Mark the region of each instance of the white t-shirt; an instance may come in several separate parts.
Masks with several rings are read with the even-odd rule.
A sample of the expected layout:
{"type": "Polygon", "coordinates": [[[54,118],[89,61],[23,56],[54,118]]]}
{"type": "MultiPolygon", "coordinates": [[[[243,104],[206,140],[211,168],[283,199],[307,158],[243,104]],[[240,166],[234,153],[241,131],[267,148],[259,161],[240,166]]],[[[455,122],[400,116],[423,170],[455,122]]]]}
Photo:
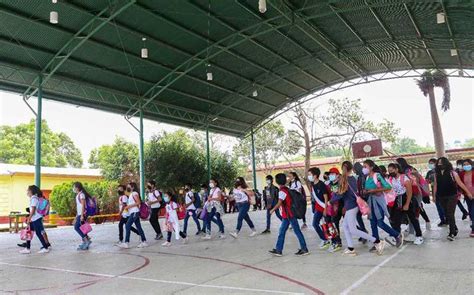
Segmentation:
{"type": "Polygon", "coordinates": [[[292,181],[290,185],[290,189],[295,190],[301,193],[302,193],[302,185],[300,181],[292,181]]]}
{"type": "Polygon", "coordinates": [[[285,192],[281,191],[279,191],[278,198],[283,201],[286,199],[287,194],[285,192]]]}
{"type": "Polygon", "coordinates": [[[85,200],[86,198],[84,193],[81,192],[76,195],[76,205],[77,211],[76,216],[78,216],[82,215],[83,208],[82,205],[81,200],[85,200]]]}
{"type": "MultiPolygon", "coordinates": [[[[192,202],[192,198],[194,197],[194,193],[192,191],[188,191],[186,194],[185,199],[185,204],[187,204],[191,202],[192,202]]],[[[196,210],[196,206],[195,208],[194,204],[189,205],[186,209],[189,210],[196,210]]]]}
{"type": "MultiPolygon", "coordinates": [[[[127,204],[128,206],[136,204],[135,199],[135,198],[139,199],[139,196],[137,192],[132,192],[130,196],[128,198],[127,204]]],[[[129,212],[129,214],[131,214],[139,212],[139,208],[140,207],[136,206],[134,207],[133,207],[128,210],[129,212]]]]}
{"type": "Polygon", "coordinates": [[[176,202],[171,201],[165,206],[168,218],[168,221],[173,223],[174,222],[179,222],[178,216],[177,213],[178,206],[176,202]]]}
{"type": "MultiPolygon", "coordinates": [[[[32,207],[38,208],[39,198],[35,195],[30,198],[30,212],[32,212],[32,207]]],[[[37,210],[36,210],[31,219],[31,222],[33,222],[43,217],[42,215],[37,212],[37,210]]]]}
{"type": "Polygon", "coordinates": [[[214,187],[216,188],[212,188],[210,191],[208,199],[209,198],[218,198],[216,197],[220,194],[218,193],[221,193],[221,189],[218,187],[214,187]]]}
{"type": "Polygon", "coordinates": [[[233,195],[235,200],[237,203],[248,202],[249,200],[249,199],[246,193],[242,190],[235,188],[233,191],[233,195]]]}
{"type": "MultiPolygon", "coordinates": [[[[154,192],[149,192],[148,195],[148,201],[149,201],[153,202],[158,200],[157,197],[161,197],[161,195],[159,191],[158,190],[154,190],[154,192]]],[[[160,208],[160,206],[161,206],[159,202],[155,203],[150,206],[152,209],[160,208]]]]}
{"type": "MultiPolygon", "coordinates": [[[[128,196],[124,194],[125,195],[120,196],[119,199],[119,211],[121,211],[124,205],[123,206],[124,202],[126,205],[128,202],[128,196]]],[[[127,218],[129,215],[128,210],[124,210],[122,213],[122,217],[125,218],[127,218]]]]}

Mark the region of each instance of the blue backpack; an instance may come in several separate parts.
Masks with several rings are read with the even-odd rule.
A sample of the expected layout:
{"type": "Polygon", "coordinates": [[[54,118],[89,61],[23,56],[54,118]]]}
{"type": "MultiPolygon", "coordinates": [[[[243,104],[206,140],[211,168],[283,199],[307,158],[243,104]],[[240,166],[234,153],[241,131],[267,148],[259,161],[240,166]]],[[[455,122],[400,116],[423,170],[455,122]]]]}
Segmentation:
{"type": "Polygon", "coordinates": [[[85,202],[86,212],[86,216],[93,216],[99,213],[99,209],[97,205],[97,201],[96,197],[89,197],[91,198],[86,198],[85,202]]]}

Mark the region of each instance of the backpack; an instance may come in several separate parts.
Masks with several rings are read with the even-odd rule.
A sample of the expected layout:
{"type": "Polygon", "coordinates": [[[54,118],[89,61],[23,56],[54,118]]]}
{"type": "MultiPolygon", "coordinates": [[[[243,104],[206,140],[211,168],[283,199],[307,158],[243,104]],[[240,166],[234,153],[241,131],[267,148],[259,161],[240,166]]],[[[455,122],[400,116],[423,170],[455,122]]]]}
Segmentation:
{"type": "Polygon", "coordinates": [[[194,200],[193,204],[195,207],[197,209],[202,207],[202,202],[200,197],[198,193],[196,192],[194,192],[194,200]]]}
{"type": "Polygon", "coordinates": [[[50,204],[49,200],[43,197],[39,197],[41,198],[38,198],[38,204],[36,208],[36,212],[41,215],[44,216],[50,215],[49,214],[50,208],[50,204]]]}
{"type": "Polygon", "coordinates": [[[94,197],[90,197],[85,199],[85,208],[86,216],[93,216],[99,213],[99,209],[97,203],[97,199],[94,195],[94,197]]]}
{"type": "Polygon", "coordinates": [[[139,208],[139,215],[141,219],[148,219],[150,215],[150,208],[145,202],[141,202],[139,208]]]}
{"type": "Polygon", "coordinates": [[[289,195],[291,198],[291,210],[293,214],[294,218],[301,219],[305,216],[306,212],[307,203],[305,197],[304,199],[303,194],[295,190],[289,190],[289,195]]]}
{"type": "MultiPolygon", "coordinates": [[[[396,197],[397,197],[392,188],[391,190],[384,192],[383,193],[385,199],[388,207],[393,207],[395,203],[396,197]]],[[[377,173],[376,172],[373,176],[373,180],[378,189],[383,187],[382,183],[378,180],[378,175],[381,175],[377,173]]]]}

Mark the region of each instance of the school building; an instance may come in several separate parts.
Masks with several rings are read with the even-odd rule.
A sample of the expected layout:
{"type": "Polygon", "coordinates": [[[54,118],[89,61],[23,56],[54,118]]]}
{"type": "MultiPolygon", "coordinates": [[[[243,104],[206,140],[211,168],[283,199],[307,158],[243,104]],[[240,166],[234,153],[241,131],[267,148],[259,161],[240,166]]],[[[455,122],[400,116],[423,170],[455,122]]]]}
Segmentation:
{"type": "MultiPolygon", "coordinates": [[[[25,208],[29,206],[29,200],[26,195],[27,186],[34,184],[34,177],[35,167],[27,165],[4,164],[0,163],[0,223],[8,223],[8,216],[11,211],[16,211],[25,212],[25,208]]],[[[47,198],[54,186],[70,181],[93,182],[101,181],[102,177],[99,169],[65,168],[41,167],[41,189],[47,198]]]]}

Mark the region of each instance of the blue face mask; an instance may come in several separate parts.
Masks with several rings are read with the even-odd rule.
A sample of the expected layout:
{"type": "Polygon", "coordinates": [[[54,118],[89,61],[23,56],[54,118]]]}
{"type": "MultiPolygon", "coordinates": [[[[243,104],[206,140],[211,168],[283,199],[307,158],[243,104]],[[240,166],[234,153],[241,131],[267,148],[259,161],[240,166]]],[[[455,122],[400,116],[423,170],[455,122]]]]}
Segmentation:
{"type": "Polygon", "coordinates": [[[428,168],[431,170],[435,169],[435,164],[431,163],[429,165],[428,163],[428,168]]]}
{"type": "Polygon", "coordinates": [[[170,199],[168,196],[164,196],[164,198],[163,198],[166,203],[169,203],[170,199]]]}
{"type": "Polygon", "coordinates": [[[330,182],[331,181],[335,181],[336,179],[336,175],[334,174],[330,174],[329,177],[330,182]]]}
{"type": "Polygon", "coordinates": [[[463,168],[464,171],[471,171],[472,169],[472,165],[464,165],[463,168]]]}

